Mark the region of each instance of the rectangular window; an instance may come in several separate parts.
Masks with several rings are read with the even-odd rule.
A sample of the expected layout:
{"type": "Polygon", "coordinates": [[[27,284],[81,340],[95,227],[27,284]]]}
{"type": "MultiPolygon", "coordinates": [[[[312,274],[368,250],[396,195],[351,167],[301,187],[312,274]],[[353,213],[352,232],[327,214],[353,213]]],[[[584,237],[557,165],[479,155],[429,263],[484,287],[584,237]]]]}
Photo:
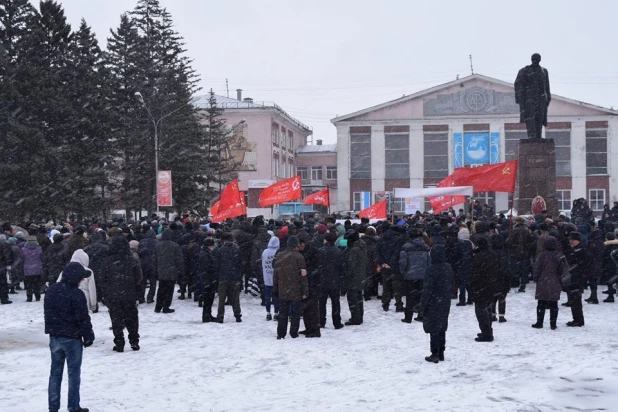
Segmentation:
{"type": "Polygon", "coordinates": [[[366,192],[353,192],[353,210],[358,211],[362,210],[364,208],[363,205],[363,194],[366,192]]]}
{"type": "Polygon", "coordinates": [[[288,177],[287,174],[287,164],[285,160],[286,159],[282,159],[281,165],[282,175],[282,176],[284,179],[288,177]]]}
{"type": "Polygon", "coordinates": [[[571,190],[557,190],[557,194],[556,195],[557,199],[558,207],[560,211],[570,211],[572,207],[571,194],[571,190]]]}
{"type": "Polygon", "coordinates": [[[559,176],[571,176],[571,130],[546,130],[546,139],[554,139],[555,145],[556,175],[559,176]]]}
{"type": "Polygon", "coordinates": [[[308,180],[308,171],[306,166],[298,166],[297,169],[297,174],[300,175],[302,181],[303,180],[308,180]]]}
{"type": "Polygon", "coordinates": [[[400,216],[404,214],[405,214],[405,198],[393,198],[393,209],[394,213],[400,216]]]}
{"type": "Polygon", "coordinates": [[[289,130],[288,131],[288,147],[289,149],[293,149],[294,148],[293,139],[293,132],[289,130]]]}
{"type": "Polygon", "coordinates": [[[326,171],[326,179],[329,180],[336,180],[337,178],[337,167],[335,166],[327,166],[326,171]]]}
{"type": "Polygon", "coordinates": [[[385,134],[385,178],[410,178],[409,155],[409,132],[401,132],[399,133],[391,133],[385,134]]]}
{"type": "Polygon", "coordinates": [[[505,130],[505,161],[518,160],[518,155],[519,141],[527,138],[527,134],[526,130],[505,130]]]}
{"type": "Polygon", "coordinates": [[[428,132],[424,132],[424,176],[427,178],[443,178],[448,176],[448,132],[438,132],[432,133],[428,132]]]}
{"type": "Polygon", "coordinates": [[[601,212],[605,203],[605,189],[589,189],[589,205],[592,210],[596,212],[601,212]]]}
{"type": "Polygon", "coordinates": [[[359,131],[354,134],[351,130],[350,139],[350,179],[371,179],[371,131],[369,127],[358,127],[359,131]]]}
{"type": "Polygon", "coordinates": [[[322,167],[320,166],[318,167],[312,167],[311,170],[311,180],[322,180],[322,167]]]}
{"type": "Polygon", "coordinates": [[[283,127],[281,127],[280,142],[281,146],[284,147],[286,146],[287,134],[287,132],[285,128],[283,127]]]}
{"type": "Polygon", "coordinates": [[[277,171],[278,163],[278,159],[274,158],[272,160],[272,176],[277,177],[277,171]]]}
{"type": "Polygon", "coordinates": [[[607,175],[607,129],[586,129],[586,175],[607,175]]]}
{"type": "Polygon", "coordinates": [[[271,130],[271,138],[273,143],[278,144],[279,140],[279,125],[276,123],[272,123],[271,130]]]}

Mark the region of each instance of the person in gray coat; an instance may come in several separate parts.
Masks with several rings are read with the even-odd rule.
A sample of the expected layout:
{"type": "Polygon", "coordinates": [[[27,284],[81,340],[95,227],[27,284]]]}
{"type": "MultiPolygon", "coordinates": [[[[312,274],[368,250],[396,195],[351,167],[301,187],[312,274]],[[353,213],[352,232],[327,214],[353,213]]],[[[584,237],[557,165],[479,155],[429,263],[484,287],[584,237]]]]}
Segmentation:
{"type": "Polygon", "coordinates": [[[152,257],[154,276],[158,279],[159,283],[154,312],[173,313],[175,310],[170,308],[173,299],[174,285],[184,271],[184,258],[180,247],[174,240],[174,232],[170,229],[165,229],[162,233],[162,240],[156,246],[152,257]]]}
{"type": "Polygon", "coordinates": [[[408,323],[412,323],[414,310],[420,315],[414,320],[423,321],[422,313],[419,309],[419,305],[423,288],[423,283],[429,261],[429,247],[423,239],[423,231],[419,228],[412,228],[409,232],[409,240],[403,247],[400,253],[399,262],[399,269],[403,275],[404,283],[404,287],[406,298],[405,315],[401,322],[408,323]]]}
{"type": "Polygon", "coordinates": [[[454,275],[453,270],[450,264],[446,263],[446,248],[441,245],[435,245],[430,252],[430,258],[431,262],[427,269],[423,287],[419,311],[423,318],[423,328],[426,333],[430,334],[430,341],[431,355],[425,358],[426,361],[436,363],[440,361],[444,361],[445,341],[445,334],[447,330],[451,304],[450,299],[454,275]]]}
{"type": "Polygon", "coordinates": [[[561,277],[561,263],[563,259],[567,265],[564,255],[558,250],[558,240],[552,236],[548,236],[544,239],[543,246],[544,250],[538,256],[534,266],[533,279],[537,283],[535,297],[537,301],[537,322],[531,326],[538,329],[543,328],[543,323],[546,309],[550,309],[550,326],[553,331],[557,328],[558,304],[562,289],[560,275],[561,277]]]}

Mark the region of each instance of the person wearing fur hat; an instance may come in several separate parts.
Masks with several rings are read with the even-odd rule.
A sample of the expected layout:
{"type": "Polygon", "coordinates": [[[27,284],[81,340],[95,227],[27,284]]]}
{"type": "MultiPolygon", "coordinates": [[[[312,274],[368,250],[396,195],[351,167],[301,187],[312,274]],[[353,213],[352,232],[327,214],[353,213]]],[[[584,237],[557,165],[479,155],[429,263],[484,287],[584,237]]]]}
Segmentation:
{"type": "Polygon", "coordinates": [[[48,405],[49,411],[58,411],[60,407],[61,386],[65,362],[68,370],[68,382],[69,386],[67,404],[69,411],[88,412],[88,408],[80,408],[80,378],[83,348],[91,347],[95,339],[85,295],[77,288],[81,281],[90,275],[79,262],[70,262],[63,269],[63,281],[53,285],[47,290],[44,301],[45,333],[50,335],[51,366],[48,389],[48,405]]]}
{"type": "Polygon", "coordinates": [[[242,322],[242,317],[239,297],[240,291],[240,286],[244,265],[242,253],[240,249],[234,242],[234,235],[230,232],[223,232],[221,236],[223,244],[214,251],[214,271],[219,281],[218,290],[219,295],[218,310],[216,321],[218,323],[224,323],[225,304],[227,298],[231,303],[236,322],[242,322]]]}
{"type": "Polygon", "coordinates": [[[292,338],[297,338],[299,334],[300,319],[302,312],[302,301],[308,297],[309,290],[307,278],[307,271],[304,257],[298,252],[299,240],[297,236],[291,234],[287,241],[287,247],[276,256],[273,266],[274,273],[273,282],[273,296],[279,298],[280,306],[283,310],[279,313],[277,332],[277,339],[284,339],[287,333],[288,320],[290,312],[287,308],[291,308],[291,313],[290,329],[289,333],[292,338]]]}

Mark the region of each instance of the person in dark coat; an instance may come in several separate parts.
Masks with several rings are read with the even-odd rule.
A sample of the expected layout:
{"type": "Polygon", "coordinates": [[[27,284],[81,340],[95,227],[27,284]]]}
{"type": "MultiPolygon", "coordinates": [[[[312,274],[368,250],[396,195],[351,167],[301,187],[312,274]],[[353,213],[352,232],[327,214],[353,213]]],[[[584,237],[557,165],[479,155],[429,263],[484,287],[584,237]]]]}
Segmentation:
{"type": "Polygon", "coordinates": [[[608,294],[608,297],[602,301],[610,304],[614,302],[614,295],[616,294],[616,290],[613,285],[615,284],[618,279],[617,272],[617,268],[611,257],[613,252],[618,249],[618,240],[616,240],[613,232],[605,234],[605,245],[603,261],[603,270],[602,283],[608,286],[608,289],[602,293],[608,294]]]}
{"type": "Polygon", "coordinates": [[[239,296],[244,264],[242,253],[240,249],[234,242],[234,235],[230,232],[223,232],[221,239],[224,243],[218,248],[214,250],[214,270],[219,281],[218,288],[219,299],[218,304],[218,310],[216,322],[223,323],[224,319],[226,297],[231,302],[236,322],[242,322],[242,318],[239,296]]]}
{"type": "Polygon", "coordinates": [[[586,276],[590,287],[591,293],[588,299],[585,299],[586,302],[592,304],[599,304],[597,293],[598,283],[602,275],[603,268],[604,244],[604,239],[603,230],[596,228],[589,234],[588,244],[586,251],[586,276]]]}
{"type": "Polygon", "coordinates": [[[299,333],[304,335],[309,338],[321,337],[320,328],[320,315],[319,308],[320,286],[319,259],[318,259],[319,249],[315,248],[310,242],[310,237],[307,232],[301,231],[297,236],[299,239],[299,245],[298,249],[302,256],[304,257],[307,271],[307,279],[309,290],[308,296],[303,302],[303,321],[305,326],[305,330],[299,333]]]}
{"type": "Polygon", "coordinates": [[[348,304],[351,315],[350,320],[344,323],[349,326],[363,324],[364,312],[362,290],[363,292],[367,262],[366,244],[359,238],[359,233],[353,229],[349,229],[346,233],[347,249],[344,254],[343,281],[343,287],[346,291],[348,304]]]}
{"type": "Polygon", "coordinates": [[[490,342],[494,340],[492,325],[491,308],[491,304],[496,296],[498,288],[499,256],[491,250],[489,240],[484,237],[480,236],[475,238],[475,247],[472,259],[469,280],[469,290],[470,296],[475,305],[475,312],[481,332],[475,340],[478,342],[490,342]]]}
{"type": "Polygon", "coordinates": [[[457,280],[459,291],[459,301],[455,306],[465,306],[473,303],[468,292],[467,301],[466,299],[466,291],[468,291],[468,282],[472,258],[472,252],[474,247],[470,239],[470,233],[467,227],[463,224],[458,231],[457,236],[458,240],[457,247],[457,261],[453,267],[457,280]]]}
{"type": "Polygon", "coordinates": [[[511,273],[519,279],[519,292],[525,292],[529,277],[531,252],[534,239],[528,228],[525,227],[523,218],[518,217],[516,226],[512,231],[506,241],[506,249],[510,258],[511,273]]]}
{"type": "Polygon", "coordinates": [[[73,229],[73,234],[67,243],[67,255],[72,256],[75,251],[79,249],[84,249],[88,244],[88,240],[84,236],[86,231],[86,227],[82,226],[78,226],[73,229]]]}
{"type": "Polygon", "coordinates": [[[44,260],[44,276],[49,285],[55,284],[64,267],[69,261],[71,257],[67,253],[63,235],[60,233],[56,233],[53,238],[53,244],[48,247],[45,253],[44,260]]]}
{"type": "Polygon", "coordinates": [[[298,251],[299,241],[297,236],[291,235],[287,240],[287,248],[276,255],[273,265],[274,270],[273,289],[273,295],[279,298],[281,310],[278,318],[277,335],[277,340],[285,338],[287,332],[288,318],[291,312],[290,330],[289,333],[292,338],[296,338],[300,335],[298,334],[302,309],[302,301],[307,299],[309,291],[306,266],[304,258],[298,251]],[[291,310],[286,310],[286,308],[291,308],[291,310]]]}
{"type": "Polygon", "coordinates": [[[79,262],[71,262],[62,269],[63,277],[62,281],[49,287],[46,293],[44,303],[45,333],[50,335],[51,366],[48,389],[48,403],[49,411],[58,411],[60,407],[61,386],[65,362],[67,366],[69,387],[67,405],[70,411],[88,411],[80,406],[80,380],[83,348],[92,346],[95,336],[88,311],[86,298],[84,294],[78,287],[80,282],[91,274],[79,262]]]}
{"type": "Polygon", "coordinates": [[[141,261],[143,276],[149,281],[149,290],[145,300],[147,304],[155,302],[154,301],[157,280],[155,275],[154,277],[153,257],[156,246],[158,242],[154,229],[149,229],[139,244],[138,251],[141,261]]]}
{"type": "Polygon", "coordinates": [[[544,240],[543,245],[544,250],[538,255],[534,266],[533,279],[536,283],[536,290],[535,297],[537,301],[537,322],[531,326],[538,329],[542,328],[546,309],[550,309],[550,326],[553,331],[557,328],[558,304],[560,297],[562,288],[561,283],[561,263],[565,257],[558,249],[558,243],[557,239],[551,236],[547,236],[544,240]]]}
{"type": "Polygon", "coordinates": [[[91,236],[91,243],[83,249],[89,257],[89,266],[94,274],[96,288],[97,298],[99,302],[103,302],[103,291],[100,283],[98,280],[98,276],[102,271],[104,262],[109,254],[109,246],[105,241],[105,233],[100,230],[95,230],[91,236]]]}
{"type": "MultiPolygon", "coordinates": [[[[383,310],[388,312],[391,299],[395,297],[396,312],[404,312],[404,306],[402,300],[402,287],[403,277],[399,270],[399,255],[402,248],[405,243],[405,237],[399,232],[400,230],[396,225],[391,225],[388,230],[384,233],[383,237],[378,240],[376,247],[376,254],[377,262],[381,267],[381,272],[383,284],[382,302],[383,310]]],[[[402,225],[401,230],[406,230],[402,225]]]]}
{"type": "Polygon", "coordinates": [[[201,285],[202,293],[200,297],[203,306],[202,315],[202,322],[205,323],[211,322],[215,319],[211,314],[215,293],[217,289],[218,281],[214,265],[214,258],[213,251],[215,247],[215,241],[213,237],[208,237],[203,241],[203,245],[198,257],[199,261],[199,266],[198,283],[201,285]]]}
{"type": "Polygon", "coordinates": [[[586,269],[587,259],[586,250],[581,246],[582,236],[580,232],[571,232],[568,237],[569,241],[569,248],[565,254],[570,267],[571,279],[571,283],[568,289],[567,295],[568,301],[566,305],[570,306],[573,318],[574,319],[566,324],[570,327],[581,327],[585,325],[582,304],[582,296],[586,281],[586,269]]]}
{"type": "Polygon", "coordinates": [[[262,270],[262,254],[268,247],[271,237],[267,230],[266,226],[259,226],[257,230],[257,235],[253,242],[251,254],[251,270],[258,283],[262,303],[264,303],[265,297],[264,278],[262,270]]]}
{"type": "Polygon", "coordinates": [[[244,277],[244,289],[245,293],[248,293],[248,289],[249,279],[253,276],[251,262],[251,256],[253,245],[254,237],[251,231],[252,231],[251,224],[247,221],[241,221],[238,229],[231,230],[236,243],[240,249],[243,261],[242,274],[244,277]]]}
{"type": "Polygon", "coordinates": [[[184,268],[184,259],[179,245],[174,240],[174,231],[170,229],[165,229],[162,234],[162,240],[155,245],[155,250],[153,254],[153,266],[154,274],[159,282],[159,287],[154,310],[157,313],[173,313],[175,310],[170,308],[173,297],[175,283],[182,275],[184,268]]]}
{"type": "Polygon", "coordinates": [[[423,320],[419,305],[423,288],[423,283],[429,263],[429,247],[423,239],[423,233],[421,229],[417,228],[412,228],[409,232],[409,241],[403,247],[400,253],[399,262],[399,268],[403,275],[404,287],[406,298],[405,316],[402,320],[402,322],[411,324],[415,310],[419,315],[415,320],[419,321],[423,320]]]}
{"type": "Polygon", "coordinates": [[[319,268],[320,282],[320,324],[323,329],[326,324],[326,316],[327,312],[326,305],[329,298],[331,299],[331,313],[334,329],[340,329],[344,326],[341,321],[340,308],[340,293],[342,282],[343,270],[343,253],[335,244],[337,237],[335,234],[329,232],[324,235],[324,246],[319,249],[319,253],[318,260],[320,264],[319,268]]]}
{"type": "Polygon", "coordinates": [[[142,278],[140,263],[132,255],[129,247],[129,243],[123,236],[116,236],[111,241],[109,255],[104,261],[98,280],[102,285],[111,321],[114,338],[114,345],[113,350],[117,352],[123,352],[125,344],[123,329],[127,328],[130,347],[135,351],[139,350],[139,327],[138,312],[136,304],[137,296],[137,286],[142,278]]]}
{"type": "Polygon", "coordinates": [[[444,361],[445,341],[445,336],[448,326],[448,318],[450,311],[450,297],[454,274],[452,268],[446,261],[446,251],[444,246],[440,245],[435,245],[430,252],[430,258],[431,262],[426,271],[422,294],[420,304],[419,312],[423,318],[423,328],[426,333],[430,334],[430,341],[431,355],[424,359],[430,362],[436,363],[439,361],[444,361]]]}
{"type": "Polygon", "coordinates": [[[365,234],[361,239],[366,243],[367,261],[367,266],[365,278],[364,300],[369,301],[372,296],[378,296],[378,273],[376,273],[376,247],[378,239],[375,228],[371,227],[366,227],[365,234]]]}
{"type": "Polygon", "coordinates": [[[505,241],[504,237],[498,234],[492,234],[490,237],[490,241],[493,251],[498,255],[499,261],[498,284],[497,294],[492,304],[492,321],[498,321],[500,324],[506,322],[505,314],[506,310],[506,298],[510,290],[511,279],[508,262],[508,255],[505,248],[505,241]]]}

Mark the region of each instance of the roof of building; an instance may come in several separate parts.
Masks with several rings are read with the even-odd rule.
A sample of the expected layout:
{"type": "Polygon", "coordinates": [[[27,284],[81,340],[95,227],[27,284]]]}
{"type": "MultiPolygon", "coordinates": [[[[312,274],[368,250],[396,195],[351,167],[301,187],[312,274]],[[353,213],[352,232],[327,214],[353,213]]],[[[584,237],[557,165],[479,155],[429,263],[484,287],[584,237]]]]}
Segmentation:
{"type": "MultiPolygon", "coordinates": [[[[247,109],[270,110],[275,111],[285,117],[302,130],[304,130],[310,134],[312,134],[312,128],[306,125],[293,117],[286,112],[279,106],[273,102],[265,102],[267,101],[255,102],[252,100],[246,100],[240,101],[236,99],[219,95],[215,95],[217,106],[223,109],[247,109]]],[[[209,94],[204,95],[195,96],[193,100],[196,107],[203,109],[208,108],[209,94]]]]}
{"type": "MultiPolygon", "coordinates": [[[[461,83],[476,79],[486,81],[508,87],[514,87],[513,83],[508,82],[479,74],[473,74],[468,76],[464,77],[417,92],[412,94],[358,111],[331,119],[331,123],[335,123],[348,120],[357,116],[361,115],[390,106],[418,98],[461,83]]],[[[556,95],[552,93],[552,99],[561,100],[573,104],[578,105],[597,110],[613,115],[618,115],[618,111],[556,95]]]]}
{"type": "Polygon", "coordinates": [[[337,144],[328,144],[326,145],[312,145],[300,146],[296,151],[297,154],[306,153],[317,153],[332,152],[336,152],[337,150],[337,144]]]}

